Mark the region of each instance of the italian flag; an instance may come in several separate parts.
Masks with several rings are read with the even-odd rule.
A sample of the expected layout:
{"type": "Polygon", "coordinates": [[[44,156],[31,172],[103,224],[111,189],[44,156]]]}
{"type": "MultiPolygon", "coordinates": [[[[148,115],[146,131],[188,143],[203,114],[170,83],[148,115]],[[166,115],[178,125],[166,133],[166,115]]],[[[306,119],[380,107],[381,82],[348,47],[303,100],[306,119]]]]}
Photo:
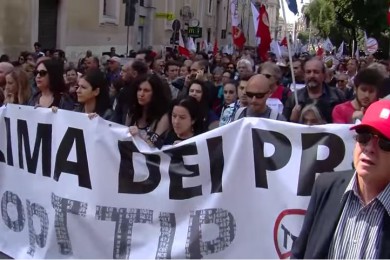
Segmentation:
{"type": "Polygon", "coordinates": [[[178,50],[180,55],[188,57],[190,57],[190,52],[185,46],[182,35],[180,29],[179,31],[179,45],[178,50]]]}

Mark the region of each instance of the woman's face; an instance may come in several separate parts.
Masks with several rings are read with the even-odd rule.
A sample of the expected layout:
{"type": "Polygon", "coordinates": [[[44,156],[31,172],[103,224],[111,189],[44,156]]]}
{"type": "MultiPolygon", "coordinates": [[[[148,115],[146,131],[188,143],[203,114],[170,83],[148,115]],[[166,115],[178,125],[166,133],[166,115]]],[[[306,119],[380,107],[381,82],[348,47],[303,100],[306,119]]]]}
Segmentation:
{"type": "Polygon", "coordinates": [[[79,103],[83,104],[87,103],[92,100],[97,98],[96,97],[99,95],[100,89],[98,88],[97,87],[94,91],[93,89],[89,82],[87,81],[83,78],[82,77],[79,81],[79,87],[78,87],[76,92],[77,94],[77,99],[79,103]]]}
{"type": "Polygon", "coordinates": [[[138,102],[141,106],[145,106],[149,105],[152,99],[153,93],[152,87],[148,81],[144,81],[146,82],[141,83],[139,87],[138,86],[137,95],[138,102]]]}
{"type": "Polygon", "coordinates": [[[19,62],[19,64],[24,64],[26,62],[24,57],[22,56],[20,56],[18,60],[19,62]]]}
{"type": "Polygon", "coordinates": [[[315,114],[312,110],[307,110],[303,116],[302,123],[306,125],[318,125],[323,124],[315,115],[315,114]]]}
{"type": "Polygon", "coordinates": [[[193,131],[192,127],[194,123],[189,112],[186,107],[181,106],[177,105],[173,108],[171,120],[174,132],[175,132],[178,137],[186,137],[191,135],[193,131]]]}
{"type": "Polygon", "coordinates": [[[237,91],[236,87],[232,84],[229,83],[224,86],[224,100],[226,105],[229,105],[235,102],[237,98],[237,91]]]}
{"type": "Polygon", "coordinates": [[[7,94],[12,94],[16,95],[18,91],[18,88],[17,83],[11,75],[12,74],[7,74],[5,78],[6,82],[5,90],[7,94]]]}
{"type": "Polygon", "coordinates": [[[37,86],[41,91],[48,89],[50,85],[48,72],[47,71],[46,67],[41,62],[37,68],[36,72],[35,73],[35,78],[37,86]]]}
{"type": "Polygon", "coordinates": [[[66,75],[66,80],[69,84],[73,84],[77,83],[77,72],[75,70],[71,70],[67,72],[66,75]]]}
{"type": "Polygon", "coordinates": [[[199,103],[202,99],[202,97],[203,93],[201,85],[200,85],[196,83],[192,84],[189,90],[189,96],[194,97],[199,103]]]}

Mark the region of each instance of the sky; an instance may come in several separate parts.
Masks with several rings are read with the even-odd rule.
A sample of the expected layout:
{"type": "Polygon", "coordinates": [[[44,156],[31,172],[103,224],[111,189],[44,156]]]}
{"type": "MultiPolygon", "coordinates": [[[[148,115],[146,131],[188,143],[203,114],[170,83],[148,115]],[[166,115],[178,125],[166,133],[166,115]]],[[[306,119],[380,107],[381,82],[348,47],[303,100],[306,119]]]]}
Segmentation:
{"type": "MultiPolygon", "coordinates": [[[[286,15],[287,23],[294,23],[294,21],[297,21],[298,17],[299,16],[294,16],[294,14],[288,9],[287,2],[286,0],[282,0],[284,1],[286,15]]],[[[301,15],[301,9],[303,5],[301,2],[302,2],[302,0],[296,0],[297,2],[299,14],[300,17],[301,15]]],[[[280,16],[283,17],[282,7],[281,9],[280,7],[280,16]]],[[[304,3],[309,3],[309,0],[303,0],[303,4],[304,3]]]]}

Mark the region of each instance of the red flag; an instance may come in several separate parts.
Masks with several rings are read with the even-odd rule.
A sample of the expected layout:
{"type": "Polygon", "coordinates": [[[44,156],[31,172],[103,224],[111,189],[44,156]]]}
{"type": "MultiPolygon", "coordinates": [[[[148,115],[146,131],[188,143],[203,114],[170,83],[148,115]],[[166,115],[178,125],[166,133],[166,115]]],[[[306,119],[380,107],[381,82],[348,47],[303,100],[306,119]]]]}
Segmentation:
{"type": "Polygon", "coordinates": [[[387,15],[388,26],[390,26],[390,4],[389,2],[389,7],[387,15]]]}
{"type": "Polygon", "coordinates": [[[213,55],[215,56],[218,52],[218,42],[216,38],[215,40],[213,50],[213,55]]]}
{"type": "Polygon", "coordinates": [[[288,38],[284,37],[281,42],[280,45],[281,46],[286,46],[287,47],[288,46],[287,39],[288,38]]]}
{"type": "Polygon", "coordinates": [[[322,57],[324,53],[324,49],[320,46],[319,45],[316,53],[317,56],[322,57]]]}
{"type": "Polygon", "coordinates": [[[187,57],[190,57],[190,52],[185,46],[182,35],[180,29],[179,31],[179,44],[178,48],[179,54],[187,57]]]}
{"type": "Polygon", "coordinates": [[[258,29],[256,35],[256,36],[261,38],[261,41],[258,49],[259,55],[263,61],[267,60],[267,54],[270,49],[271,40],[271,36],[269,28],[269,23],[268,14],[265,5],[261,5],[258,20],[258,29]]]}
{"type": "Polygon", "coordinates": [[[240,28],[240,22],[238,8],[238,0],[232,0],[231,3],[231,13],[232,27],[233,43],[240,49],[242,49],[246,41],[246,39],[241,29],[240,28]]]}

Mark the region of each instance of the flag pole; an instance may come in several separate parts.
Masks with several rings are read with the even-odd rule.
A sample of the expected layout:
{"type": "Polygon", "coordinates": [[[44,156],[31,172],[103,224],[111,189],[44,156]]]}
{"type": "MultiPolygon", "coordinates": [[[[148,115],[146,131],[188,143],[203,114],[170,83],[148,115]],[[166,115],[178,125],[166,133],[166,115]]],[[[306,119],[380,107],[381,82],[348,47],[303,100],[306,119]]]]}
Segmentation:
{"type": "Polygon", "coordinates": [[[287,25],[286,14],[284,4],[284,0],[279,0],[280,4],[281,5],[283,14],[285,31],[285,36],[287,40],[288,53],[289,59],[290,68],[292,77],[292,81],[294,92],[295,105],[296,104],[298,104],[298,98],[297,94],[295,76],[293,66],[290,42],[290,37],[288,36],[287,38],[287,25]]]}

